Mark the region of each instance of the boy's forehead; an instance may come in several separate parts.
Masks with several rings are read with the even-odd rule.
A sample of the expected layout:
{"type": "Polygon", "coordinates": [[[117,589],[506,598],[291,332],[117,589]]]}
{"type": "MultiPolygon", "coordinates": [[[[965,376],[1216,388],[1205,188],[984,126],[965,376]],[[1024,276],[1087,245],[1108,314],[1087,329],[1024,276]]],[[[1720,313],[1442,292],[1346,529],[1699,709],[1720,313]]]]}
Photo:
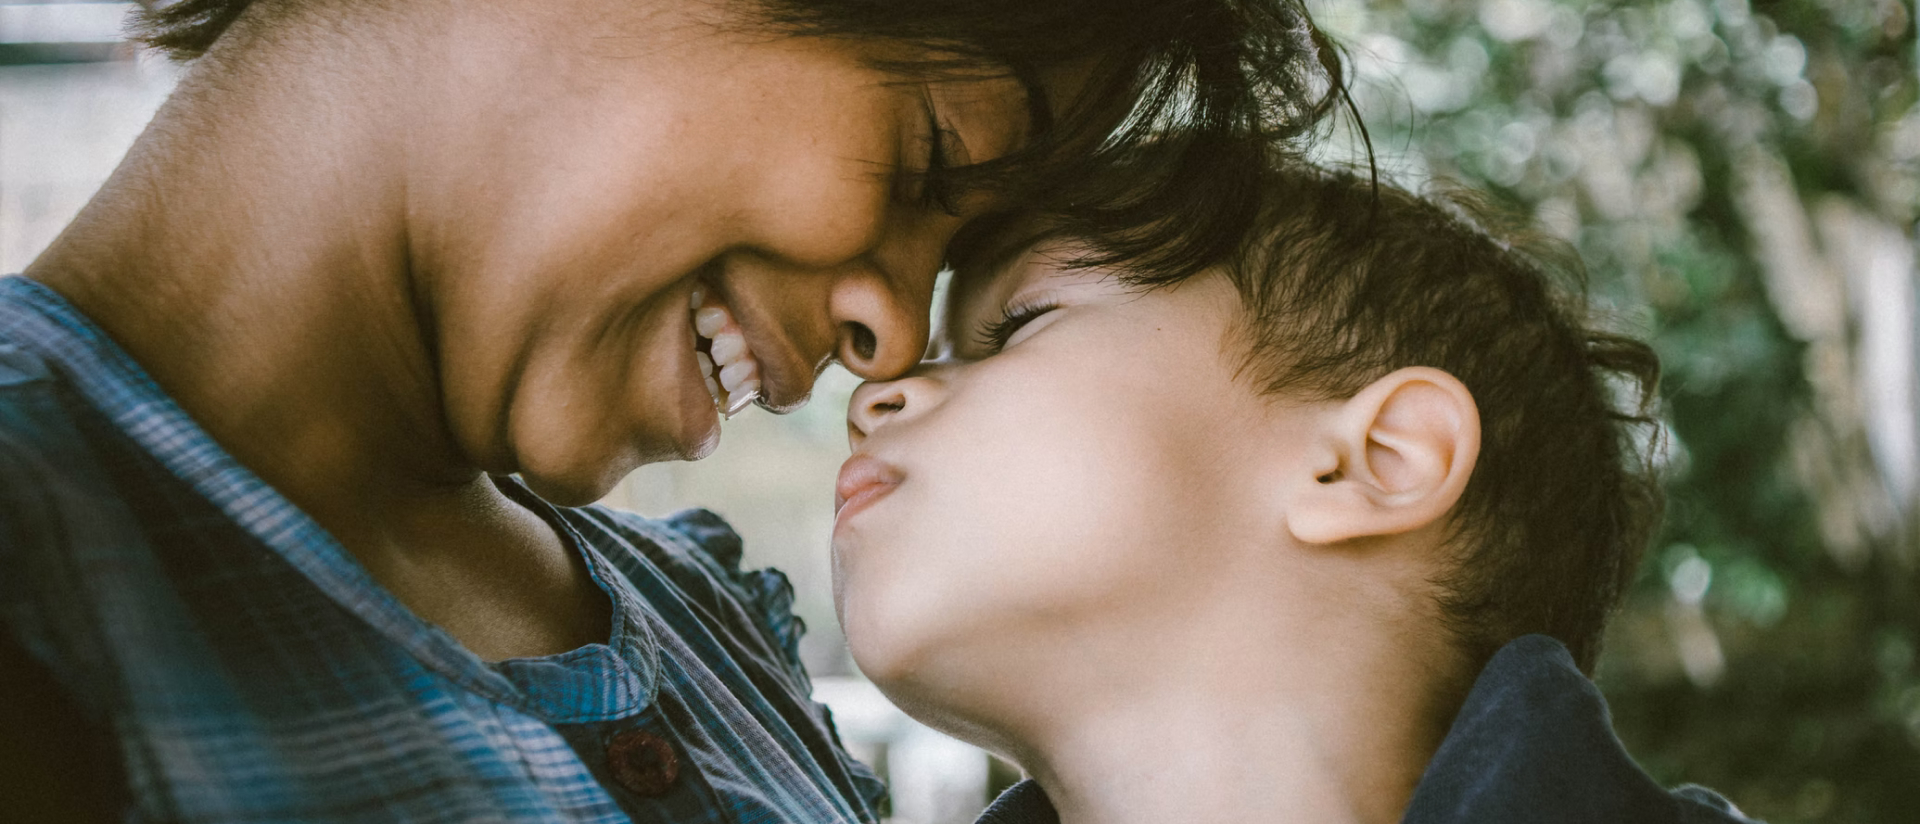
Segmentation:
{"type": "Polygon", "coordinates": [[[949,265],[953,271],[943,315],[950,318],[964,315],[993,299],[995,293],[1012,286],[1043,235],[1036,221],[1020,216],[1003,215],[985,219],[956,238],[949,250],[949,265]]]}
{"type": "Polygon", "coordinates": [[[951,317],[976,314],[983,305],[995,302],[995,298],[1012,287],[1022,261],[1027,256],[1023,254],[1016,257],[1002,259],[991,265],[956,267],[948,290],[945,314],[951,317]]]}
{"type": "Polygon", "coordinates": [[[945,314],[949,320],[975,317],[993,312],[1024,286],[1063,270],[1074,254],[1057,242],[1013,244],[993,256],[979,259],[971,263],[956,263],[949,291],[945,314]]]}

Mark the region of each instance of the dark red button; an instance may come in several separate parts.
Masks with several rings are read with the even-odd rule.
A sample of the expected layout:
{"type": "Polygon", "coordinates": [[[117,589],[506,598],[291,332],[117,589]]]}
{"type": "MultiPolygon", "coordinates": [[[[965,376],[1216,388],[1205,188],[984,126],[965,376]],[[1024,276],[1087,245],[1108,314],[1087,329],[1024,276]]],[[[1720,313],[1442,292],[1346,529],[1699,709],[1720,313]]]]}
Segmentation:
{"type": "Polygon", "coordinates": [[[679,766],[677,756],[671,744],[659,736],[642,730],[627,730],[613,736],[606,749],[609,767],[614,780],[627,790],[642,796],[653,797],[665,793],[677,779],[679,766]]]}

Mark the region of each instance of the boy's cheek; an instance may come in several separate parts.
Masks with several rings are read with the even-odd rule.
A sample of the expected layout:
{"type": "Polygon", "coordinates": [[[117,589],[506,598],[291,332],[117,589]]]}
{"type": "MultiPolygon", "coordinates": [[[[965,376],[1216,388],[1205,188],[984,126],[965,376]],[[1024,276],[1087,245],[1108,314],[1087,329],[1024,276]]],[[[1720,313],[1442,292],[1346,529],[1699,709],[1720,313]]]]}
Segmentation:
{"type": "Polygon", "coordinates": [[[1017,623],[1021,616],[1108,603],[1115,591],[1147,583],[1137,579],[1143,564],[1121,561],[1135,546],[1126,539],[1127,513],[1145,502],[1131,497],[1116,502],[1096,492],[1090,500],[1082,497],[1088,471],[1102,468],[1068,454],[1049,461],[998,467],[1012,471],[976,474],[993,467],[994,458],[975,459],[940,477],[917,476],[860,516],[834,547],[849,641],[858,644],[863,636],[881,646],[967,642],[966,633],[987,625],[1017,623]]]}
{"type": "Polygon", "coordinates": [[[922,634],[931,630],[939,614],[965,610],[965,604],[955,604],[980,584],[978,565],[990,555],[984,548],[992,545],[997,537],[966,495],[970,485],[942,483],[942,479],[925,475],[912,476],[891,494],[854,516],[835,537],[833,554],[850,641],[864,631],[871,637],[922,634]]]}

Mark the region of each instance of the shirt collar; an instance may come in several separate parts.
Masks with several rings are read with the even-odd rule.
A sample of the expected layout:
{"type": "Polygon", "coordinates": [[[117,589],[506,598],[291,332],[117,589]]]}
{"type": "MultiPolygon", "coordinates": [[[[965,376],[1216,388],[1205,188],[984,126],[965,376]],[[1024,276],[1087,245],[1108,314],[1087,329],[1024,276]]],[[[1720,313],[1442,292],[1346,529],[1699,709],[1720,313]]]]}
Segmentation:
{"type": "MultiPolygon", "coordinates": [[[[1549,821],[1572,824],[1689,822],[1695,824],[1736,824],[1748,821],[1722,799],[1696,787],[1669,794],[1636,765],[1615,736],[1606,704],[1594,683],[1578,670],[1564,645],[1549,637],[1529,634],[1502,647],[1481,672],[1447,735],[1422,777],[1402,820],[1404,824],[1496,824],[1549,821]]],[[[1003,793],[976,824],[1058,824],[1058,815],[1040,787],[1029,779],[1003,793]]]]}
{"type": "Polygon", "coordinates": [[[1415,791],[1403,820],[1407,824],[1557,821],[1566,824],[1613,824],[1617,822],[1745,822],[1729,803],[1695,787],[1674,794],[1661,787],[1632,760],[1614,732],[1608,707],[1597,686],[1580,671],[1561,642],[1543,635],[1527,635],[1504,645],[1483,669],[1415,791]]]}

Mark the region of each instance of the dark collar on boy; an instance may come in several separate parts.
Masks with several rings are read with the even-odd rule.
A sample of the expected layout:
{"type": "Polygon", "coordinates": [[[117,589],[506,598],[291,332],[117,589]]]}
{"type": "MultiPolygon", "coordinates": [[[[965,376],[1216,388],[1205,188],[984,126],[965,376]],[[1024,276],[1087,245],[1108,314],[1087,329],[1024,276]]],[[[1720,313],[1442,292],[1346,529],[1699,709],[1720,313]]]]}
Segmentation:
{"type": "MultiPolygon", "coordinates": [[[[1504,646],[1481,672],[1446,737],[1420,781],[1403,818],[1403,824],[1535,824],[1546,820],[1568,824],[1754,824],[1722,797],[1694,785],[1668,791],[1660,786],[1631,759],[1612,730],[1608,708],[1596,685],[1579,671],[1564,645],[1549,637],[1529,634],[1504,646]]],[[[1058,824],[1058,816],[1041,787],[1025,780],[1004,792],[976,824],[1058,824]]]]}

